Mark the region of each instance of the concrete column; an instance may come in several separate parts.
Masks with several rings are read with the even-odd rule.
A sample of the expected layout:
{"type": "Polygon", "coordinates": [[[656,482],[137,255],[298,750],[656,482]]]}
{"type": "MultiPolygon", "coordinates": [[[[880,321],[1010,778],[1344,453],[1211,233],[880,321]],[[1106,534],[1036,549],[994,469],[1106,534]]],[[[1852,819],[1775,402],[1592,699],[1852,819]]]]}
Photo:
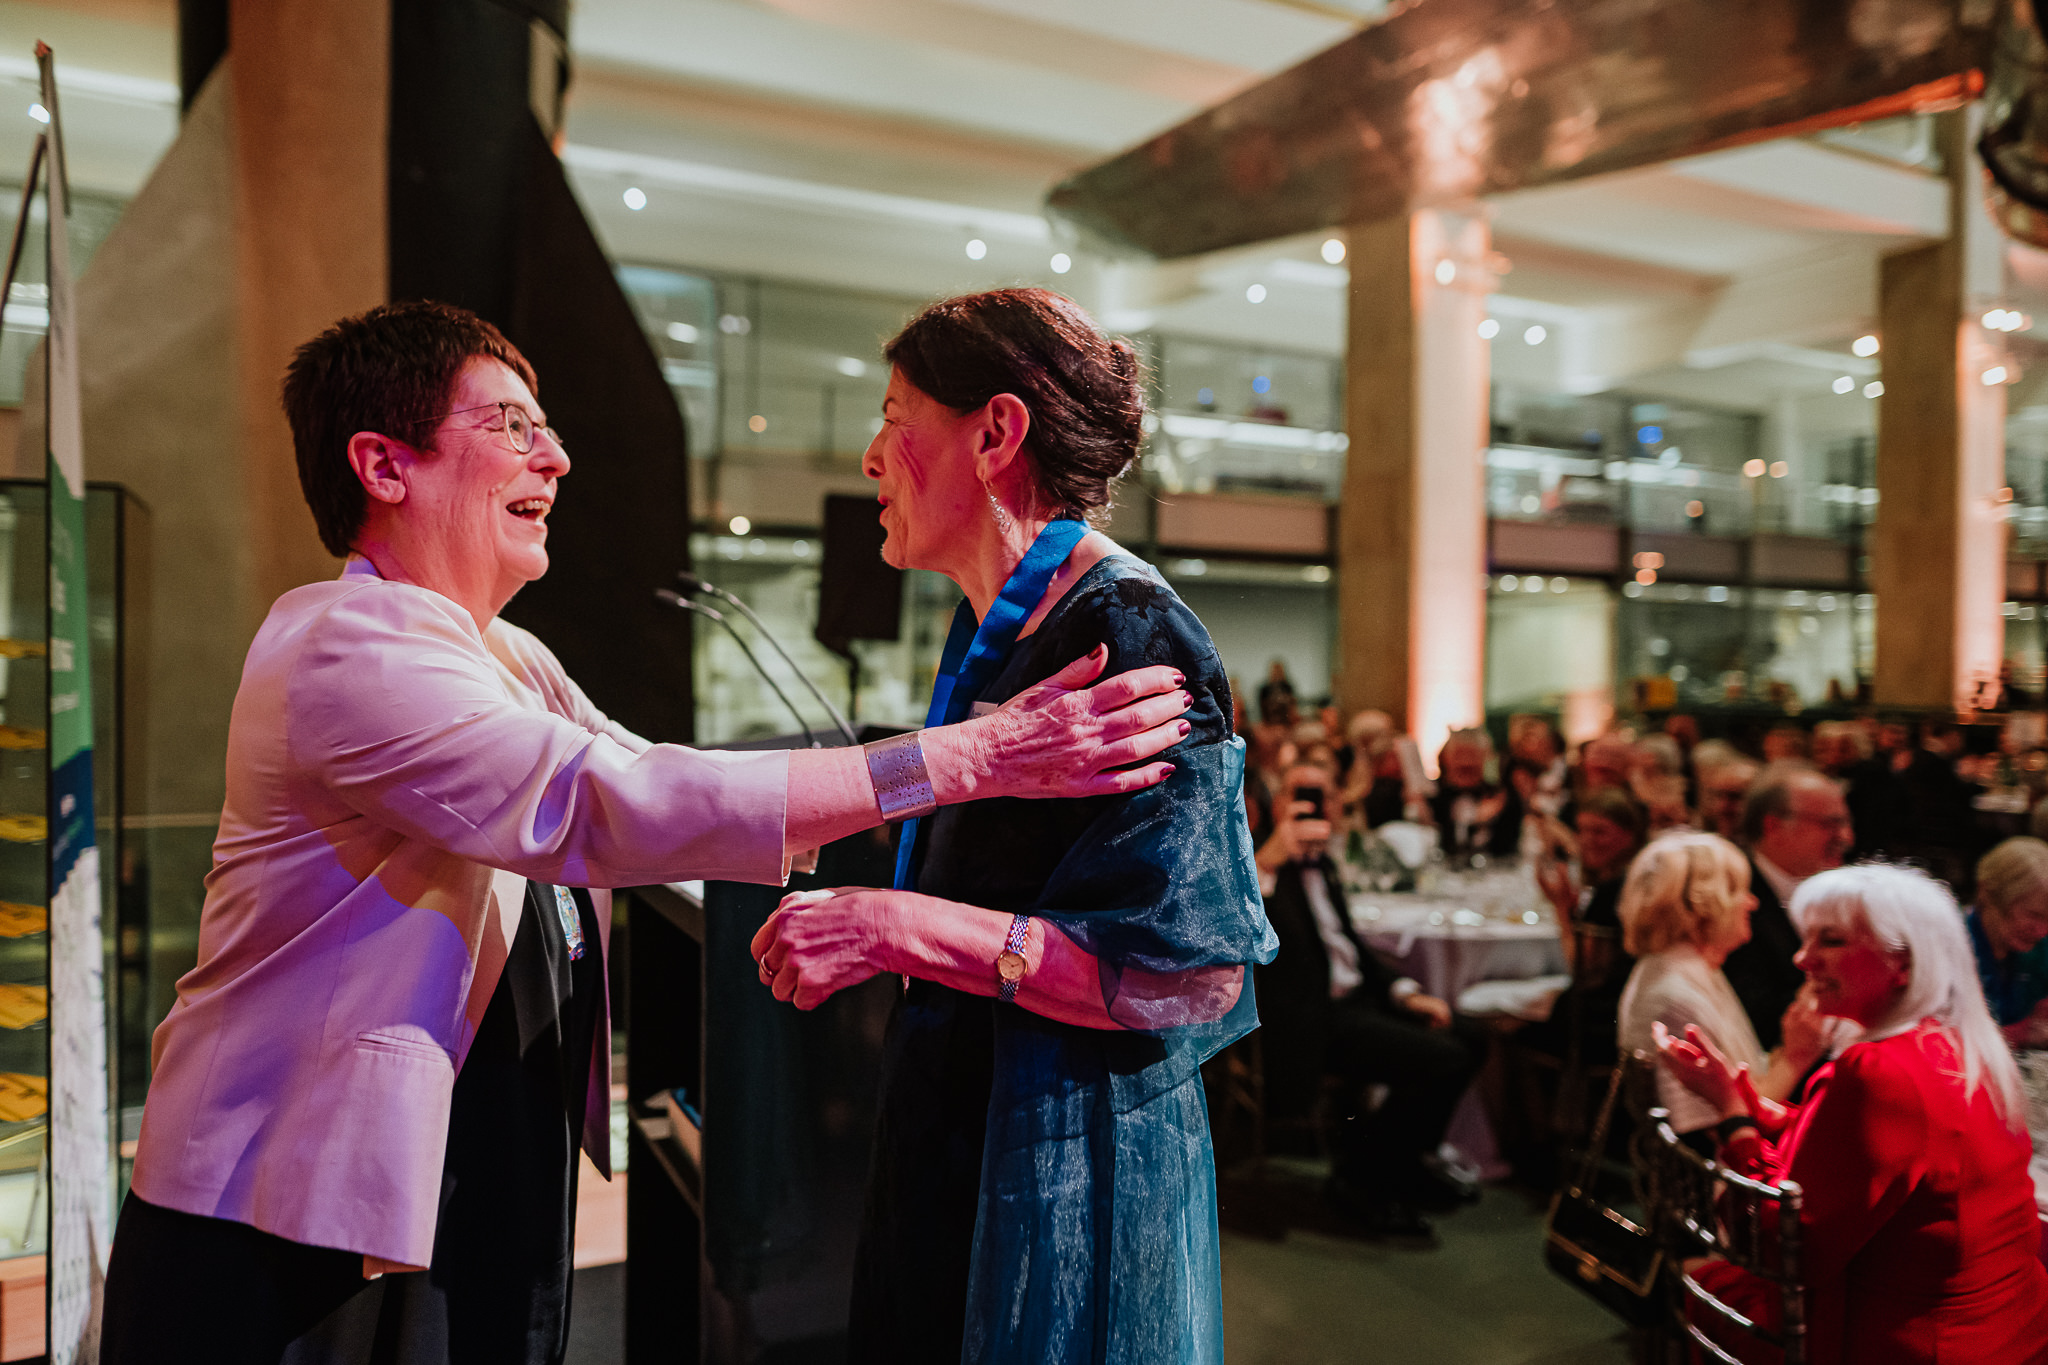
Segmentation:
{"type": "Polygon", "coordinates": [[[249,496],[253,579],[247,604],[252,632],[277,596],[301,584],[333,576],[339,565],[321,546],[299,489],[289,433],[279,402],[279,384],[293,349],[331,322],[381,303],[387,298],[386,117],[390,62],[390,6],[325,0],[233,0],[230,19],[234,110],[233,206],[236,220],[238,341],[242,473],[249,496]]]}
{"type": "Polygon", "coordinates": [[[1879,305],[1884,391],[1880,402],[1876,471],[1880,500],[1871,546],[1870,585],[1877,599],[1874,693],[1879,706],[1943,710],[1968,708],[1984,681],[1995,678],[2003,644],[2001,606],[2007,536],[2003,520],[2005,384],[1997,381],[2000,366],[2013,375],[2000,339],[1979,322],[2003,289],[2001,245],[1980,205],[1968,110],[1943,116],[1941,136],[1951,175],[1951,231],[1948,240],[1891,254],[1880,263],[1879,305]]]}
{"type": "Polygon", "coordinates": [[[1489,344],[1477,332],[1493,282],[1488,224],[1476,214],[1430,209],[1412,217],[1355,226],[1348,247],[1351,278],[1346,384],[1348,458],[1339,522],[1340,697],[1347,709],[1378,707],[1403,720],[1430,763],[1448,730],[1482,720],[1485,621],[1485,517],[1483,456],[1489,427],[1489,344]]]}

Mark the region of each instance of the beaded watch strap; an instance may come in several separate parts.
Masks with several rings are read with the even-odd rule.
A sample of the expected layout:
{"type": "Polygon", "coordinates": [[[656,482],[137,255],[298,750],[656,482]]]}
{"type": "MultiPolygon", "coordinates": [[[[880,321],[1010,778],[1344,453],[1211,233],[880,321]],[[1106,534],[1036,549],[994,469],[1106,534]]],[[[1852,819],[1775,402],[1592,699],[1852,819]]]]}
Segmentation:
{"type": "Polygon", "coordinates": [[[918,731],[871,742],[863,747],[879,810],[885,822],[892,822],[929,815],[938,808],[929,777],[918,731]]]}

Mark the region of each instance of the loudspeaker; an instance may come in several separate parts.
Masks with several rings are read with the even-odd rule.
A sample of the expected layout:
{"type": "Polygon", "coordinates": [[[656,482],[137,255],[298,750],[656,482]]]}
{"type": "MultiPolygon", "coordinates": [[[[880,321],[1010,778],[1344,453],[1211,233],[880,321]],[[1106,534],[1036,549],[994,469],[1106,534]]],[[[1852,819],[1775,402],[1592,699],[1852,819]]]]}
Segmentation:
{"type": "Polygon", "coordinates": [[[885,534],[879,520],[880,504],[874,498],[850,495],[826,495],[823,512],[823,548],[818,620],[814,633],[817,640],[836,653],[850,657],[850,642],[855,639],[895,641],[900,633],[903,572],[884,563],[881,554],[885,534]]]}

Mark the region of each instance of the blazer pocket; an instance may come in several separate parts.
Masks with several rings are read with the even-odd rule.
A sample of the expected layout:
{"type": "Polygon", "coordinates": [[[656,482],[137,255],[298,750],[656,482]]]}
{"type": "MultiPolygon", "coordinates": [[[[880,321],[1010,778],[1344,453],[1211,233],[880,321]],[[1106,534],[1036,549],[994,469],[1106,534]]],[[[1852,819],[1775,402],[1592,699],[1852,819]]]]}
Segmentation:
{"type": "Polygon", "coordinates": [[[404,1057],[428,1060],[452,1066],[452,1058],[447,1050],[427,1038],[373,1030],[357,1034],[355,1045],[358,1050],[389,1053],[404,1057]]]}

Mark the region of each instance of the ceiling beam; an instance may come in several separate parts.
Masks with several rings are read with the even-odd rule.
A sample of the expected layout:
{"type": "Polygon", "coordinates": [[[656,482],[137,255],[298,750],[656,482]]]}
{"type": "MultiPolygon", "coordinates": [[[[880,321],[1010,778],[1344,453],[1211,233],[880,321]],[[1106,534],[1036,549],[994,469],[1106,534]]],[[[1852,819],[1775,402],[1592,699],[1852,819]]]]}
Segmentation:
{"type": "Polygon", "coordinates": [[[1894,0],[1882,7],[1837,0],[1416,0],[1388,19],[1055,188],[1050,207],[1105,243],[1168,258],[1399,215],[1421,208],[1666,161],[1717,149],[1949,104],[1980,90],[1993,6],[1986,0],[1894,0]]]}

